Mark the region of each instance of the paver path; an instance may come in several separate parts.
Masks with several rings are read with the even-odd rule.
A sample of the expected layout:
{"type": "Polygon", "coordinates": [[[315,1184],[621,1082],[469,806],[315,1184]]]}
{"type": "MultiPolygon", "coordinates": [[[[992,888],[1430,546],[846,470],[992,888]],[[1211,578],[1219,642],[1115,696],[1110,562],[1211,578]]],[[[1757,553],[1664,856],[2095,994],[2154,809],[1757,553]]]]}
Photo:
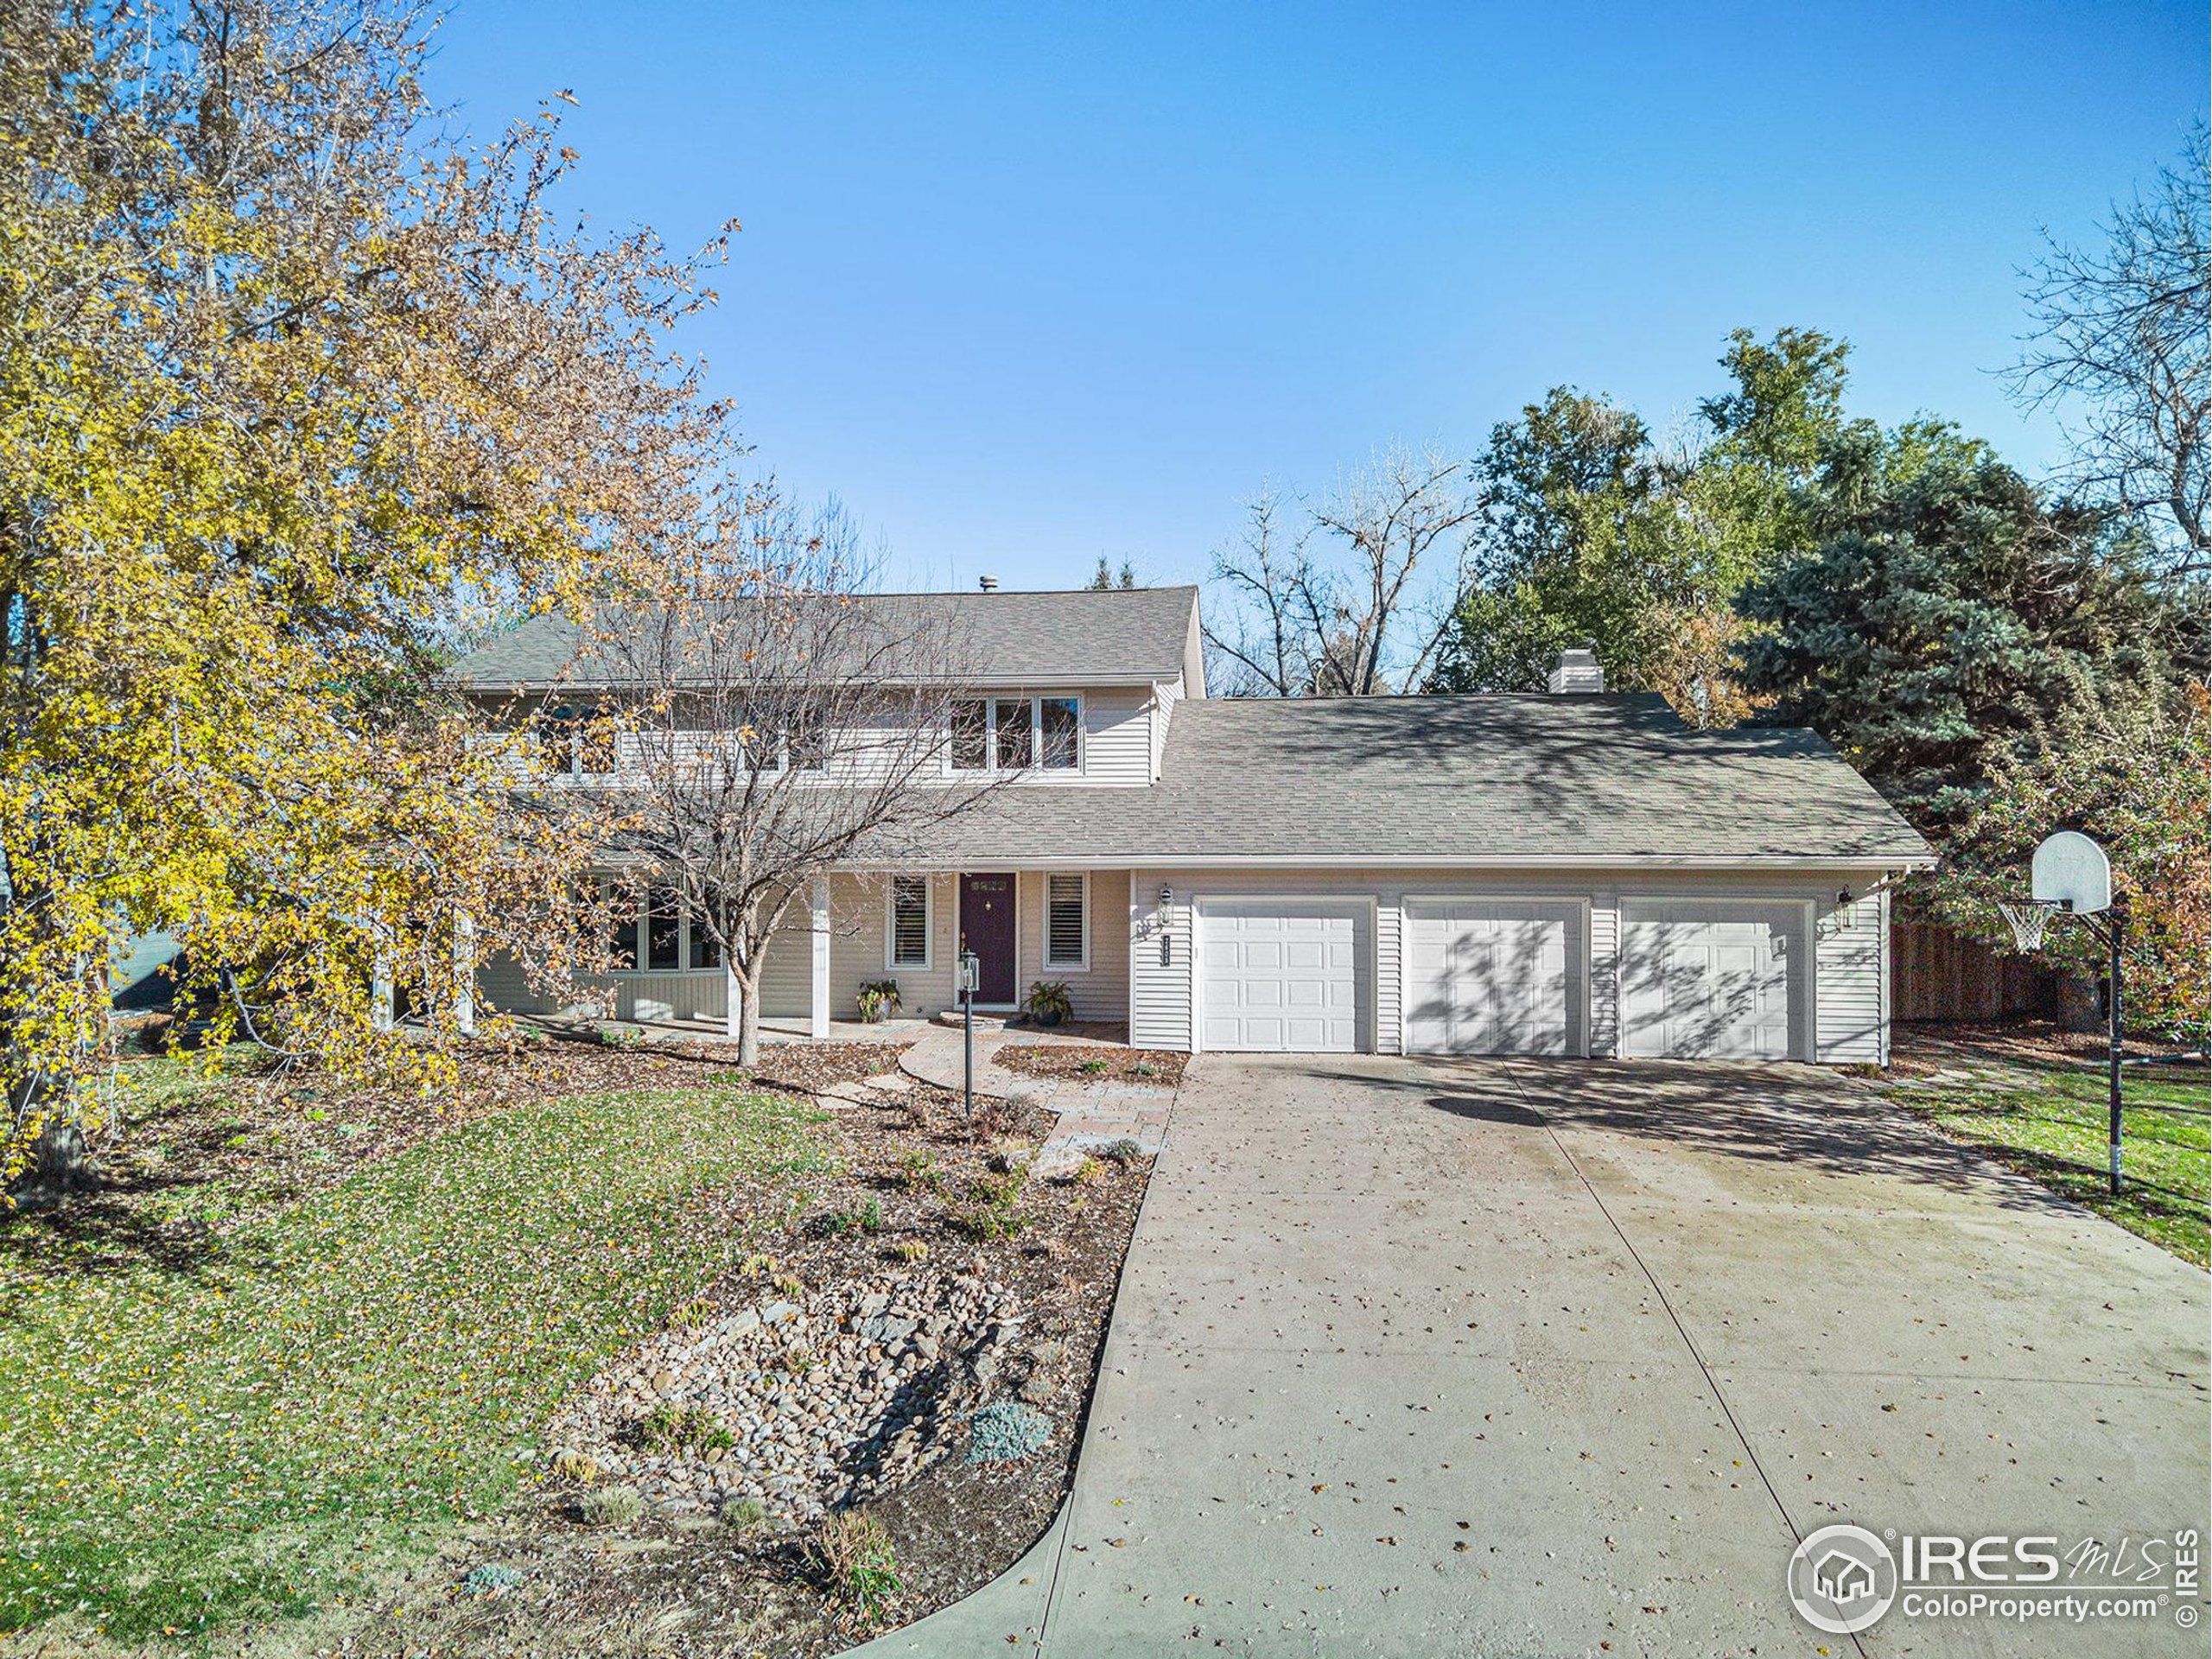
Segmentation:
{"type": "Polygon", "coordinates": [[[1795,1618],[1782,1586],[1794,1536],[1844,1518],[1898,1531],[2132,1535],[2207,1522],[2208,1287],[2203,1273],[1950,1147],[1863,1088],[1802,1068],[1207,1057],[1191,1069],[1133,1245],[1071,1499],[1030,1558],[976,1596],[863,1652],[1128,1656],[1199,1651],[1261,1655],[2203,1653],[2205,1637],[2171,1620],[2084,1629],[1889,1619],[1860,1639],[1816,1637],[1795,1618]]]}

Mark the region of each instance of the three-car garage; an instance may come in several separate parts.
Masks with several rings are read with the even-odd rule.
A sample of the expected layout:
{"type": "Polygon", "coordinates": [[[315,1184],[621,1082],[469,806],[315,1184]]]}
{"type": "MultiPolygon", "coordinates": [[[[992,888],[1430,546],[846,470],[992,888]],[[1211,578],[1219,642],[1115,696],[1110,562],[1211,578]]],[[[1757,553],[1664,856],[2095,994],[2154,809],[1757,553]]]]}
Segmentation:
{"type": "Polygon", "coordinates": [[[1187,903],[1192,954],[1185,970],[1194,1049],[1226,1052],[1345,1052],[1379,1050],[1419,1054],[1651,1057],[1777,1060],[1823,1058],[1816,1016],[1818,906],[1810,895],[1545,892],[1491,893],[1408,889],[1277,895],[1198,893],[1187,903]]]}

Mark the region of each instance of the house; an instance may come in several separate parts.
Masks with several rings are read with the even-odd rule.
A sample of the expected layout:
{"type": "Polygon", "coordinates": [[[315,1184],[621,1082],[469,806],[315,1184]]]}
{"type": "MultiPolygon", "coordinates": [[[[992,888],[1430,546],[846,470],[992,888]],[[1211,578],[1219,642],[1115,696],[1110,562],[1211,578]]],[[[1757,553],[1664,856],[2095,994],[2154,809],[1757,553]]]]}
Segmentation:
{"type": "MultiPolygon", "coordinates": [[[[1697,730],[1653,695],[1609,693],[1589,652],[1566,652],[1546,694],[1274,701],[1207,698],[1196,588],[926,595],[976,643],[959,763],[988,768],[1011,753],[1020,774],[946,826],[940,845],[828,873],[771,950],[761,988],[762,1017],[825,1036],[868,982],[895,978],[908,1014],[951,1007],[963,946],[979,957],[979,1009],[1013,1009],[1034,980],[1065,981],[1078,1020],[1127,1023],[1133,1044],[1175,1050],[1494,1053],[1884,1062],[1887,1055],[1889,881],[1935,861],[1929,847],[1821,738],[1802,729],[1697,730]]],[[[633,968],[607,985],[622,1017],[721,1020],[728,991],[674,906],[663,901],[637,923],[633,968]]],[[[455,672],[480,698],[554,694],[576,645],[568,624],[543,617],[464,661],[455,672]]],[[[535,1006],[518,970],[494,962],[483,983],[493,1004],[521,1011],[535,1006]]]]}

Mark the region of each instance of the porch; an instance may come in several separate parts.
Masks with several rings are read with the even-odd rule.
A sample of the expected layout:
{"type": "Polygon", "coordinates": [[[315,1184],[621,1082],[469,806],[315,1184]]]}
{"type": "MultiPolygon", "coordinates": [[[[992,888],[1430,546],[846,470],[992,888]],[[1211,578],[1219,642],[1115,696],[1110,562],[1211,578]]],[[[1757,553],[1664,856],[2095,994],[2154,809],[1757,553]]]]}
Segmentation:
{"type": "MultiPolygon", "coordinates": [[[[762,1034],[766,1040],[887,1040],[894,1028],[860,1021],[863,989],[895,988],[897,1024],[925,1020],[958,1008],[957,967],[963,947],[977,952],[982,982],[976,1008],[996,1017],[1014,1013],[1039,980],[1066,985],[1074,1023],[1127,1027],[1133,880],[1128,870],[837,873],[817,880],[770,942],[759,981],[762,1034]]],[[[612,941],[617,955],[638,964],[585,980],[581,1000],[562,1007],[532,991],[518,965],[497,958],[482,971],[481,991],[489,1007],[558,1022],[617,1020],[656,1032],[710,1039],[726,1036],[737,983],[674,894],[655,893],[612,941]]]]}

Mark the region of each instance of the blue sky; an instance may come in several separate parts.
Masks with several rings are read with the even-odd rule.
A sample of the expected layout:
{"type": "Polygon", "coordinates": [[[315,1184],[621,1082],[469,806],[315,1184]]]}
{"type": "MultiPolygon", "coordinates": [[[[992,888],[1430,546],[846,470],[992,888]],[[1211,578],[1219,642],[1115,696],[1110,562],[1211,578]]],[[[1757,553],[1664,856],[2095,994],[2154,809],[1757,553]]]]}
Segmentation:
{"type": "Polygon", "coordinates": [[[742,220],[718,310],[690,333],[766,464],[803,496],[835,493],[888,547],[894,586],[1080,584],[1103,552],[1154,581],[1196,580],[1263,480],[1315,493],[1392,438],[1471,454],[1494,423],[1561,381],[1616,395],[1663,428],[1718,385],[1714,359],[1731,327],[1817,326],[1854,342],[1856,410],[1890,421],[1926,410],[1955,417],[2032,471],[2056,458],[2056,429],[2013,410],[1995,378],[2022,324],[2015,269],[2033,256],[2038,223],[2075,236],[2177,146],[2207,100],[2208,22],[2203,4],[1588,5],[791,5],[457,0],[429,86],[480,133],[572,88],[568,140],[583,154],[570,200],[608,232],[645,221],[689,246],[730,215],[742,220]]]}

